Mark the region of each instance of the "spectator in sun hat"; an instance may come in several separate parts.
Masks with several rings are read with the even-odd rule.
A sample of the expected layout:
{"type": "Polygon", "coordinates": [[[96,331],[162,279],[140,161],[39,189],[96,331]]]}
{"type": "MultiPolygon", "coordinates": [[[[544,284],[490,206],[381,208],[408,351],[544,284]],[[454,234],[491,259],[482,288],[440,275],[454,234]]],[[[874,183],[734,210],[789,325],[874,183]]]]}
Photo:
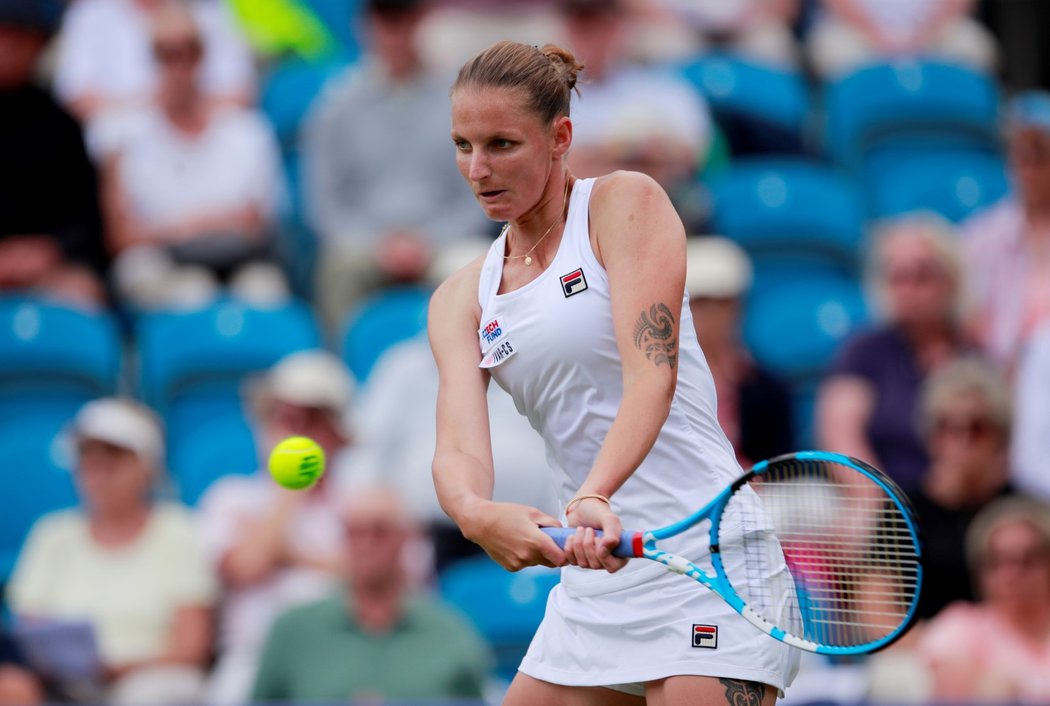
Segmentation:
{"type": "Polygon", "coordinates": [[[95,306],[104,300],[100,274],[104,260],[95,170],[87,156],[79,125],[36,80],[37,68],[52,33],[56,30],[62,7],[58,0],[0,0],[0,209],[0,292],[16,292],[53,297],[80,305],[95,306]]]}
{"type": "Polygon", "coordinates": [[[687,243],[686,289],[697,337],[711,370],[716,386],[719,422],[737,451],[739,462],[746,467],[760,460],[793,450],[793,425],[790,392],[783,381],[757,363],[748,352],[741,338],[741,324],[743,304],[751,284],[752,268],[748,255],[739,245],[726,238],[715,236],[691,237],[687,243]]]}
{"type": "Polygon", "coordinates": [[[981,344],[995,359],[1012,370],[1032,333],[1050,319],[1050,92],[1030,90],[1011,99],[1005,112],[1005,134],[1014,191],[998,203],[964,222],[963,231],[970,289],[975,304],[972,325],[981,344]]]}
{"type": "Polygon", "coordinates": [[[41,620],[88,622],[94,632],[101,663],[95,679],[89,684],[67,682],[56,674],[56,688],[64,698],[115,704],[185,704],[200,699],[212,641],[212,611],[217,589],[187,510],[174,504],[155,500],[153,489],[163,468],[164,445],[161,428],[152,412],[135,402],[109,397],[87,403],[74,418],[70,435],[75,447],[75,479],[81,505],[45,516],[33,526],[8,587],[10,608],[20,624],[41,620]]]}
{"type": "Polygon", "coordinates": [[[259,653],[273,618],[288,607],[323,596],[333,587],[343,569],[343,534],[337,504],[333,469],[340,455],[350,447],[352,436],[349,413],[355,390],[351,374],[339,358],[327,351],[311,350],[289,354],[248,385],[244,395],[252,417],[259,458],[266,460],[273,446],[288,436],[310,436],[325,450],[329,471],[310,490],[292,491],[279,487],[263,467],[254,475],[221,477],[206,491],[198,507],[200,526],[210,561],[220,578],[224,592],[218,639],[218,658],[208,688],[208,702],[216,705],[245,703],[249,699],[259,653]]]}

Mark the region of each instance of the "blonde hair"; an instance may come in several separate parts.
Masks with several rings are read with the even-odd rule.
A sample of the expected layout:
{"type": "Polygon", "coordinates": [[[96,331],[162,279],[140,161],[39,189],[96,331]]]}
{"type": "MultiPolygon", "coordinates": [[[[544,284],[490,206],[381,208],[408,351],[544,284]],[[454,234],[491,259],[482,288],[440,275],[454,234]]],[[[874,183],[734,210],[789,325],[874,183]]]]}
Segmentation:
{"type": "Polygon", "coordinates": [[[884,283],[885,251],[891,241],[907,238],[921,241],[929,247],[951,283],[954,300],[952,310],[953,323],[958,324],[963,320],[967,309],[965,279],[965,266],[954,225],[933,211],[916,211],[879,222],[872,231],[869,241],[869,254],[866,273],[867,289],[878,310],[885,316],[889,315],[888,297],[884,283]]]}
{"type": "Polygon", "coordinates": [[[965,538],[965,546],[967,562],[972,573],[976,575],[986,555],[991,535],[1003,525],[1011,523],[1025,523],[1035,529],[1040,536],[1044,548],[1050,548],[1050,505],[1029,496],[1010,496],[993,501],[978,513],[967,530],[965,538]]]}
{"type": "Polygon", "coordinates": [[[473,57],[464,64],[451,88],[451,93],[462,87],[493,87],[519,90],[525,95],[529,109],[547,124],[560,116],[569,116],[572,90],[576,89],[577,78],[584,65],[578,63],[572,53],[554,44],[547,44],[542,47],[504,40],[494,44],[473,57]]]}
{"type": "Polygon", "coordinates": [[[1004,440],[1008,439],[1012,428],[1013,416],[1013,403],[1010,385],[1002,371],[988,362],[975,356],[970,356],[953,361],[930,375],[923,387],[920,402],[920,428],[927,437],[931,432],[937,416],[946,409],[950,409],[960,396],[975,395],[981,398],[986,406],[989,418],[1002,433],[1004,440]]]}

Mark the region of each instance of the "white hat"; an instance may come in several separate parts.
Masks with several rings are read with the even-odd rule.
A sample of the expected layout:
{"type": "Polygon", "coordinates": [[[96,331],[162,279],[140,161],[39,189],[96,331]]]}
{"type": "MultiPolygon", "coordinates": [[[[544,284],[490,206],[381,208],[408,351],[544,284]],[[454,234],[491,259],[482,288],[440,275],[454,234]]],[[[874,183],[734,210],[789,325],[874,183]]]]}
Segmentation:
{"type": "Polygon", "coordinates": [[[686,288],[691,298],[735,298],[743,295],[750,288],[752,276],[752,266],[747,253],[736,243],[726,238],[717,236],[694,236],[687,240],[687,261],[686,288]]]}
{"type": "Polygon", "coordinates": [[[325,350],[316,349],[293,353],[283,358],[266,373],[260,390],[265,396],[295,405],[325,409],[340,417],[346,413],[354,393],[355,385],[347,368],[337,356],[325,350]]]}
{"type": "Polygon", "coordinates": [[[72,434],[77,441],[92,440],[102,441],[131,451],[148,462],[154,470],[162,466],[164,454],[163,434],[158,420],[151,410],[134,401],[118,398],[103,398],[86,403],[79,411],[72,422],[72,434]]]}

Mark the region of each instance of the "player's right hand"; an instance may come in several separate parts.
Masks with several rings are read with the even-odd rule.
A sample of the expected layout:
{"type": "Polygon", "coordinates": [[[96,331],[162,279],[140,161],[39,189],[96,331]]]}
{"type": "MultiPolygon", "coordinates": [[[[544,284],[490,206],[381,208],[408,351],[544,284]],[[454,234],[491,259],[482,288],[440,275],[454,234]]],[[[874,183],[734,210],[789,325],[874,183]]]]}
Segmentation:
{"type": "Polygon", "coordinates": [[[547,535],[540,531],[538,527],[558,527],[562,524],[555,518],[534,507],[512,503],[486,501],[474,509],[469,520],[461,529],[466,537],[478,544],[499,564],[510,571],[517,571],[528,566],[541,565],[551,567],[564,566],[568,561],[565,552],[547,535]]]}

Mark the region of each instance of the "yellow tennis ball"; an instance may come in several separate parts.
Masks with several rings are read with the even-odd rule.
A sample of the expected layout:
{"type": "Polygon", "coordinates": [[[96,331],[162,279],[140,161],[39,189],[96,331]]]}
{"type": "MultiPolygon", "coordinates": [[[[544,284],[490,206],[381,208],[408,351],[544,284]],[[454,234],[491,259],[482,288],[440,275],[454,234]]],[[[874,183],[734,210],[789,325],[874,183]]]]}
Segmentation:
{"type": "Polygon", "coordinates": [[[325,455],[323,449],[314,441],[307,437],[295,436],[285,439],[275,446],[269,458],[269,471],[276,482],[282,486],[291,489],[304,489],[310,487],[325,473],[325,455]]]}

